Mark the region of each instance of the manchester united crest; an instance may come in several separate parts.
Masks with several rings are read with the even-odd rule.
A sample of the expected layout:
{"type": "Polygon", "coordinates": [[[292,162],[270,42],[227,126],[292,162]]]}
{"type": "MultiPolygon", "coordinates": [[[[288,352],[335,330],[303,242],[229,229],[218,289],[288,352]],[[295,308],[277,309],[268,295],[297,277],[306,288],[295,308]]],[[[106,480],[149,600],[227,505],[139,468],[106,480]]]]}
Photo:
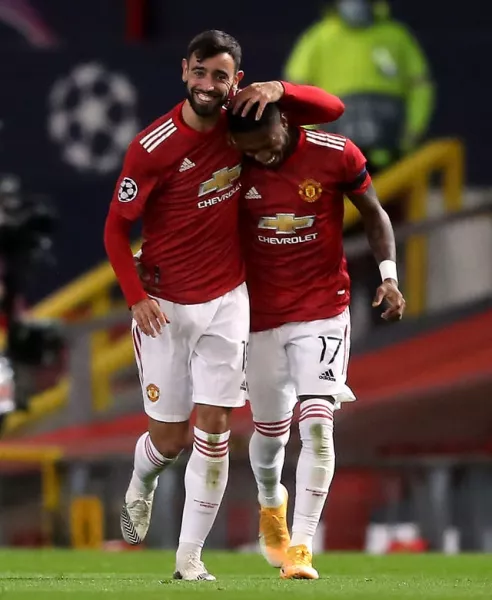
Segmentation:
{"type": "Polygon", "coordinates": [[[320,183],[312,179],[307,179],[299,185],[299,194],[304,201],[311,203],[317,201],[320,197],[323,191],[320,183]]]}
{"type": "Polygon", "coordinates": [[[146,387],[146,391],[148,399],[152,402],[156,402],[159,399],[160,395],[160,390],[158,386],[152,383],[146,387]]]}

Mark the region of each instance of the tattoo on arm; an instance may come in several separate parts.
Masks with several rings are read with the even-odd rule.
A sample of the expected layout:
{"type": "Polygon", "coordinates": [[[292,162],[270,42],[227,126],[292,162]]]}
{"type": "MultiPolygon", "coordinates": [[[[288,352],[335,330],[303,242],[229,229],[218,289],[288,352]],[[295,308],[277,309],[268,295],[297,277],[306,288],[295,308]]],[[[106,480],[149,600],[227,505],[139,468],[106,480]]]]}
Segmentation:
{"type": "Polygon", "coordinates": [[[393,228],[387,212],[383,208],[380,203],[372,183],[364,194],[347,193],[348,197],[357,209],[361,215],[370,247],[378,264],[384,260],[396,260],[396,248],[393,228]]]}

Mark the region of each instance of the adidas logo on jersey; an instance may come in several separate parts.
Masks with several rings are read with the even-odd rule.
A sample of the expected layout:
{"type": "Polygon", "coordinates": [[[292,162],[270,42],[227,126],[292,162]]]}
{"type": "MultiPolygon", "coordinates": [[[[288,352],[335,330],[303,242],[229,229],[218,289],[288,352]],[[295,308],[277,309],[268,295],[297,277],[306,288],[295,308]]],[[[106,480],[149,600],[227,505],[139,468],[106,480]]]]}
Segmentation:
{"type": "Polygon", "coordinates": [[[332,370],[333,369],[327,369],[326,371],[322,373],[319,377],[319,379],[329,381],[335,382],[337,380],[336,379],[332,370]]]}
{"type": "Polygon", "coordinates": [[[187,158],[185,158],[182,163],[179,169],[179,172],[184,172],[196,166],[194,162],[187,158]]]}
{"type": "Polygon", "coordinates": [[[245,195],[245,199],[261,199],[262,197],[255,187],[252,187],[245,195]]]}

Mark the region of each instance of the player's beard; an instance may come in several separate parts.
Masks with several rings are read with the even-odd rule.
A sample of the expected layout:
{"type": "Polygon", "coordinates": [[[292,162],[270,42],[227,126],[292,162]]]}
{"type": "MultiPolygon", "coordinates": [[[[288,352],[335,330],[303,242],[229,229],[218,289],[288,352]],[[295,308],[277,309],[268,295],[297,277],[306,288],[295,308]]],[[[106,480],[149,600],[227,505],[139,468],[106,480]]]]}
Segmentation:
{"type": "Polygon", "coordinates": [[[189,89],[187,85],[186,90],[186,96],[193,110],[199,117],[206,118],[215,116],[220,113],[220,110],[227,100],[228,94],[220,95],[216,93],[207,93],[208,96],[212,97],[212,100],[206,104],[201,102],[197,99],[196,95],[200,90],[196,88],[189,89]]]}

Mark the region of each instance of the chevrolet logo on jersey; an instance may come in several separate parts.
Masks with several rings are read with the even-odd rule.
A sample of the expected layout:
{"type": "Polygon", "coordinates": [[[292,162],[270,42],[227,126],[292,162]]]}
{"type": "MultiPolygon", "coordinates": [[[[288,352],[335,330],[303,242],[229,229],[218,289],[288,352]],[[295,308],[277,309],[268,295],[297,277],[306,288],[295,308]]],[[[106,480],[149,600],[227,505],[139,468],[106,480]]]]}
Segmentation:
{"type": "Polygon", "coordinates": [[[239,178],[241,171],[241,163],[229,169],[226,167],[213,173],[212,178],[200,184],[198,195],[200,197],[212,192],[219,192],[227,189],[239,178]]]}
{"type": "Polygon", "coordinates": [[[261,217],[258,226],[261,229],[275,230],[277,234],[293,234],[299,229],[308,228],[314,225],[315,216],[308,216],[298,217],[291,213],[277,213],[275,217],[261,217]]]}

